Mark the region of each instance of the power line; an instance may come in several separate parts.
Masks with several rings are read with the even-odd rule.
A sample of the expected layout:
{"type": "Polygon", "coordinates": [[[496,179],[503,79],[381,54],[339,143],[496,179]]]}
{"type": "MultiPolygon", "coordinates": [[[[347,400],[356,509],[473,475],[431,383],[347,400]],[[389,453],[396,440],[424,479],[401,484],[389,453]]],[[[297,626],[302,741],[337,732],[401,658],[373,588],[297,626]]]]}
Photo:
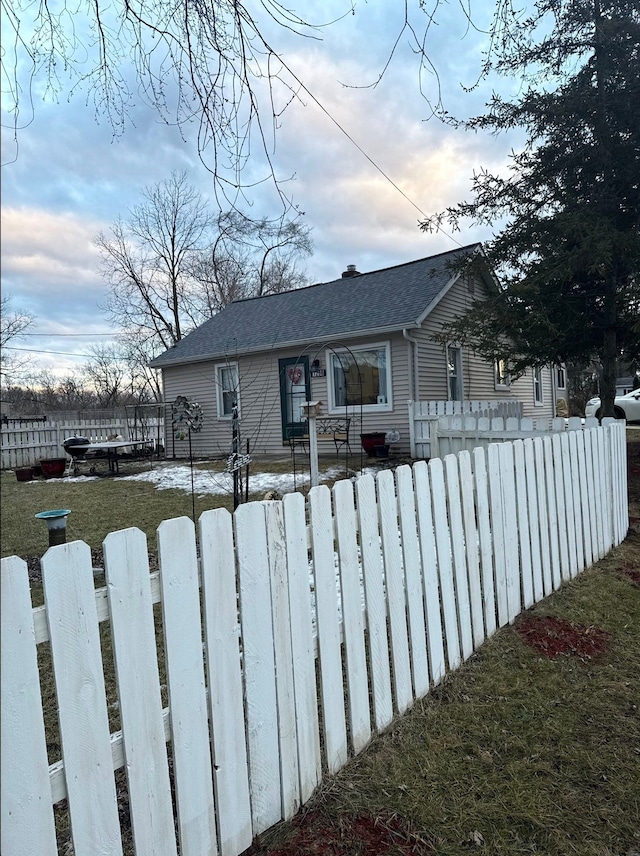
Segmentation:
{"type": "Polygon", "coordinates": [[[109,336],[114,336],[118,334],[114,331],[109,332],[83,333],[44,333],[28,332],[19,334],[22,336],[51,337],[86,337],[109,336]]]}
{"type": "Polygon", "coordinates": [[[23,348],[12,346],[5,346],[5,349],[25,352],[30,353],[48,354],[63,355],[75,357],[85,357],[90,358],[96,355],[91,354],[76,353],[47,350],[33,349],[23,348]]]}
{"type": "MultiPolygon", "coordinates": [[[[282,61],[282,57],[278,56],[280,61],[298,84],[343,134],[384,178],[388,182],[424,217],[429,217],[392,179],[373,159],[348,132],[298,77],[288,65],[282,61]]],[[[439,230],[447,237],[460,247],[464,246],[459,241],[440,227],[439,230]]]]}

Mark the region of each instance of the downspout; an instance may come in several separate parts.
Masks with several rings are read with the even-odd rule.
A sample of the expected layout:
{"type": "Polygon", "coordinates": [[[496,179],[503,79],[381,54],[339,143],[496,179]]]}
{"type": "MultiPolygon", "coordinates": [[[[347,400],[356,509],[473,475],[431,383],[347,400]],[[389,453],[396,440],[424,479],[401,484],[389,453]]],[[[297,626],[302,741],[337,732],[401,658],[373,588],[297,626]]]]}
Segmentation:
{"type": "Polygon", "coordinates": [[[419,342],[409,332],[407,328],[403,328],[402,333],[404,338],[408,344],[408,368],[410,401],[409,406],[409,421],[410,453],[413,460],[417,457],[416,448],[413,416],[414,412],[414,407],[413,402],[415,402],[417,393],[419,392],[417,355],[419,342]]]}
{"type": "Polygon", "coordinates": [[[408,332],[408,328],[403,328],[402,333],[404,338],[408,343],[408,363],[409,387],[410,399],[414,401],[419,390],[417,356],[417,349],[420,342],[408,332]]]}

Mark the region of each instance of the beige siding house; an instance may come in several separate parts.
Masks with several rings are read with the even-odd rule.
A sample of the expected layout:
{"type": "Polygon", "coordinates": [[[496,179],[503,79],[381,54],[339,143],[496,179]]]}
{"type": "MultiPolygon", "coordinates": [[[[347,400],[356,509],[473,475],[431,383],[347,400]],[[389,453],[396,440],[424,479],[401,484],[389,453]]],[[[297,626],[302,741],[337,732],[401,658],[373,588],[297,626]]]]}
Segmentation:
{"type": "MultiPolygon", "coordinates": [[[[360,450],[360,433],[396,431],[400,437],[397,448],[400,453],[409,453],[409,400],[517,399],[523,402],[525,416],[555,416],[556,390],[551,369],[530,372],[513,383],[500,375],[499,367],[488,363],[467,349],[452,343],[445,347],[434,340],[445,322],[462,313],[494,286],[490,274],[466,273],[460,262],[482,254],[481,245],[476,245],[363,275],[349,268],[339,280],[280,294],[236,301],[150,363],[162,371],[165,403],[169,406],[179,395],[198,402],[202,410],[202,430],[191,437],[194,454],[227,456],[231,451],[233,406],[237,402],[242,446],[255,454],[280,454],[308,431],[301,405],[308,400],[322,402],[321,415],[335,419],[349,418],[350,446],[354,453],[360,450]]],[[[186,451],[186,441],[168,441],[168,452],[182,456],[186,451]]],[[[330,439],[320,442],[320,452],[334,450],[330,439]]]]}

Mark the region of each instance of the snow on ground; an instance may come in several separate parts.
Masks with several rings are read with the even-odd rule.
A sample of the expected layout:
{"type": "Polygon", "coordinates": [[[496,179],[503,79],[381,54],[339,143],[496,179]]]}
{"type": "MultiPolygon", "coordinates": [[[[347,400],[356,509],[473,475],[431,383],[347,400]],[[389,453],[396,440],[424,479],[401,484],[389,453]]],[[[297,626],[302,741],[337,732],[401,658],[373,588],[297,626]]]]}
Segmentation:
{"type": "MultiPolygon", "coordinates": [[[[192,473],[189,466],[173,466],[159,467],[132,475],[120,475],[118,481],[129,481],[148,482],[155,485],[157,490],[178,489],[190,493],[192,473]]],[[[249,487],[251,495],[262,495],[272,489],[281,494],[288,493],[309,485],[309,473],[297,473],[295,479],[292,473],[250,472],[249,487]]],[[[230,473],[199,469],[194,465],[193,474],[194,493],[199,496],[212,495],[224,495],[233,493],[233,477],[230,473]]],[[[320,473],[320,481],[335,479],[344,473],[344,467],[333,466],[320,473]]],[[[58,482],[83,482],[99,479],[95,476],[79,476],[52,480],[58,482]]]]}

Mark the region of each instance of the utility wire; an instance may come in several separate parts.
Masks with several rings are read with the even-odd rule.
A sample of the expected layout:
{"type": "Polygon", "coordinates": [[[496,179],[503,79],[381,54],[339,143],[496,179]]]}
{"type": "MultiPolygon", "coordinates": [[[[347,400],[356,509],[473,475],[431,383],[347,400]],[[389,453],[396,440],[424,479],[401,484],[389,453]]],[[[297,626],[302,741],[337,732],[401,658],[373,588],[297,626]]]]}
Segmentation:
{"type": "MultiPolygon", "coordinates": [[[[388,182],[424,217],[429,217],[392,179],[373,159],[348,132],[299,78],[287,64],[283,62],[282,58],[278,57],[280,61],[298,84],[343,134],[384,178],[388,182]]],[[[460,247],[464,246],[459,241],[439,227],[439,230],[447,237],[460,247]]]]}
{"type": "Polygon", "coordinates": [[[75,357],[85,357],[90,358],[96,356],[92,354],[76,353],[46,350],[23,348],[12,346],[3,346],[8,350],[21,351],[31,353],[50,354],[63,355],[75,357]]]}

